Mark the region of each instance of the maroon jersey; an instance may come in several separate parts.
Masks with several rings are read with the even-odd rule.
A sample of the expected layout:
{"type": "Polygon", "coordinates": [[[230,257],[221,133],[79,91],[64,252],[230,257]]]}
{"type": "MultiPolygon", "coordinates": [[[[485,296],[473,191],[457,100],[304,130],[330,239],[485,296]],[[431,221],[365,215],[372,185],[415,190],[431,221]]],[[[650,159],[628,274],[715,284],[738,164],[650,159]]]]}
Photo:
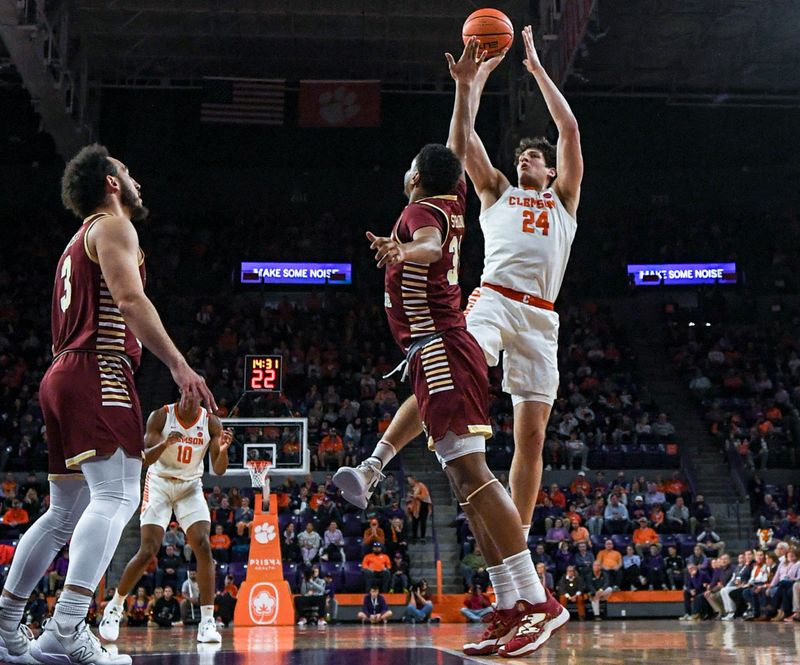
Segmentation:
{"type": "Polygon", "coordinates": [[[410,242],[418,228],[435,227],[443,233],[443,252],[440,260],[429,265],[406,262],[387,266],[385,273],[385,306],[391,331],[395,340],[405,352],[414,341],[432,334],[454,328],[466,326],[461,306],[461,292],[458,281],[460,247],[464,232],[464,219],[466,204],[466,182],[461,179],[454,194],[430,197],[409,203],[401,213],[392,231],[392,237],[398,242],[410,242]]]}
{"type": "MultiPolygon", "coordinates": [[[[129,359],[133,370],[137,369],[141,359],[141,345],[127,325],[112,297],[102,274],[97,258],[90,254],[86,236],[90,228],[107,214],[101,213],[87,218],[68,244],[58,263],[52,302],[52,324],[53,355],[56,356],[66,350],[83,350],[110,356],[124,355],[129,359]]],[[[140,249],[139,269],[143,285],[145,281],[144,259],[140,249]]]]}

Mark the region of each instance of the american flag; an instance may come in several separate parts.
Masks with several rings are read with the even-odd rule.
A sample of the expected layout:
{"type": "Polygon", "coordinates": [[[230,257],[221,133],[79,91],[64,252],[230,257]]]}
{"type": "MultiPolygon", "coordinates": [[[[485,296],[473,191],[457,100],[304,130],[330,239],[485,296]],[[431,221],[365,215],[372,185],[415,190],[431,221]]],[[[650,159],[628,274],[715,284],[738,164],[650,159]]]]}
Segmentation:
{"type": "Polygon", "coordinates": [[[208,77],[203,79],[203,100],[201,106],[201,122],[213,123],[254,124],[280,126],[284,121],[285,80],[251,79],[208,77]]]}

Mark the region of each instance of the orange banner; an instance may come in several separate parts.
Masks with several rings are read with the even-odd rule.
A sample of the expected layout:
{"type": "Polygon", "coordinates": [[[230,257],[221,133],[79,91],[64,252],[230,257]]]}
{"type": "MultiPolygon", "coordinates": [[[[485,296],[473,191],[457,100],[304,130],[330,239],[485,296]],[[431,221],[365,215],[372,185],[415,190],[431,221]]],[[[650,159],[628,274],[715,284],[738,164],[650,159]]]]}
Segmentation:
{"type": "Polygon", "coordinates": [[[246,578],[239,590],[234,619],[234,626],[283,625],[294,625],[293,596],[288,583],[283,579],[283,573],[277,512],[278,500],[274,493],[270,497],[269,513],[262,513],[260,496],[256,497],[246,578]]]}

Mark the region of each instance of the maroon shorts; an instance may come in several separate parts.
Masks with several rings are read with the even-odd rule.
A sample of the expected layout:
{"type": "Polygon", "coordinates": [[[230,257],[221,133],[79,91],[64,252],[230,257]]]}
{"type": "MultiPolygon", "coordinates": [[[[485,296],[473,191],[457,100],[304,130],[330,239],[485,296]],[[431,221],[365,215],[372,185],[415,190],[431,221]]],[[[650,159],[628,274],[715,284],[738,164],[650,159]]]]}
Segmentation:
{"type": "Polygon", "coordinates": [[[456,328],[445,332],[443,336],[421,349],[411,360],[409,371],[413,392],[417,398],[420,414],[428,439],[428,447],[433,450],[433,443],[440,440],[450,431],[457,435],[482,434],[488,439],[491,435],[488,413],[488,372],[484,354],[473,336],[464,328],[456,328]]]}
{"type": "Polygon", "coordinates": [[[93,457],[112,455],[120,446],[129,456],[141,458],[144,449],[142,413],[131,369],[125,361],[113,355],[101,355],[89,352],[69,352],[58,357],[42,379],[39,390],[39,396],[46,428],[50,477],[78,473],[82,462],[93,457]]]}

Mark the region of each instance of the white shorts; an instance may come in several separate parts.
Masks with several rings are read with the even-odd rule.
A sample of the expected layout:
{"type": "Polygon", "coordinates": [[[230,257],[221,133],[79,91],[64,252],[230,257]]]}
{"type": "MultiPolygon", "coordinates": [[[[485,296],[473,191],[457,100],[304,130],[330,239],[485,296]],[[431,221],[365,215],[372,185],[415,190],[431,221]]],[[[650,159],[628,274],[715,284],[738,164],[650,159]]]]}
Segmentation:
{"type": "Polygon", "coordinates": [[[556,312],[515,301],[487,287],[481,287],[479,296],[466,315],[467,329],[476,339],[483,350],[488,366],[498,365],[501,350],[503,352],[503,390],[511,395],[514,404],[524,401],[538,401],[552,405],[556,398],[559,381],[557,350],[558,346],[559,317],[556,312]]]}
{"type": "Polygon", "coordinates": [[[435,442],[435,454],[443,469],[447,467],[447,463],[464,456],[475,453],[485,453],[486,449],[486,438],[482,435],[469,435],[459,436],[449,430],[441,440],[435,442]]]}
{"type": "Polygon", "coordinates": [[[209,508],[203,493],[201,479],[187,481],[164,478],[147,471],[142,498],[140,525],[157,525],[166,531],[173,513],[185,533],[194,523],[204,521],[211,521],[209,508]]]}

